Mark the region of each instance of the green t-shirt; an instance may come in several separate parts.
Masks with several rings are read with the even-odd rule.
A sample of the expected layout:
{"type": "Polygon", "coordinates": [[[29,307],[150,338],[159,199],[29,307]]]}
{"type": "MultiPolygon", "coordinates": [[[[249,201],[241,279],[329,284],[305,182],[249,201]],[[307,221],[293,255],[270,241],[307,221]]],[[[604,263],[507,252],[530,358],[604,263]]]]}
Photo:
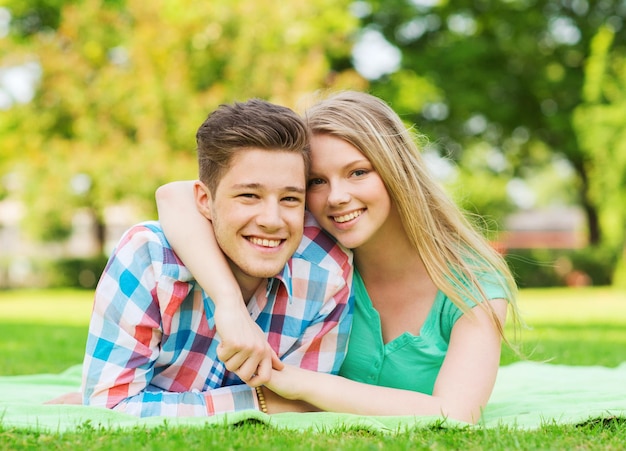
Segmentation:
{"type": "MultiPolygon", "coordinates": [[[[380,316],[373,306],[360,275],[354,270],[353,289],[355,297],[355,305],[353,322],[347,354],[340,371],[340,375],[353,380],[375,385],[411,390],[432,395],[435,381],[447,352],[452,328],[463,313],[443,292],[438,291],[433,306],[422,327],[418,337],[406,332],[386,344],[383,344],[380,316]]],[[[483,286],[489,299],[504,298],[503,289],[496,285],[487,284],[483,286]]],[[[467,304],[472,308],[475,304],[467,299],[467,304]]]]}

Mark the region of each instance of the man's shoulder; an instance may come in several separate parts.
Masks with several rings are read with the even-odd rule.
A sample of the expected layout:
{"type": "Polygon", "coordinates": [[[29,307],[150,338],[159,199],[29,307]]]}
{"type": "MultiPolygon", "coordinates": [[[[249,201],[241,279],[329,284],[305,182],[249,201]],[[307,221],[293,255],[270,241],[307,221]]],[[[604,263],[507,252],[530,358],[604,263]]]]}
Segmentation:
{"type": "Polygon", "coordinates": [[[120,251],[124,249],[124,255],[130,255],[134,253],[140,253],[145,256],[144,264],[149,259],[152,265],[157,265],[160,274],[178,280],[188,282],[192,280],[192,275],[175,253],[168,241],[159,222],[154,220],[137,223],[126,230],[117,246],[115,253],[120,257],[120,251]]]}
{"type": "Polygon", "coordinates": [[[144,243],[153,243],[164,247],[171,248],[158,221],[145,221],[133,225],[125,231],[120,240],[118,247],[120,247],[133,243],[140,245],[144,243]]]}

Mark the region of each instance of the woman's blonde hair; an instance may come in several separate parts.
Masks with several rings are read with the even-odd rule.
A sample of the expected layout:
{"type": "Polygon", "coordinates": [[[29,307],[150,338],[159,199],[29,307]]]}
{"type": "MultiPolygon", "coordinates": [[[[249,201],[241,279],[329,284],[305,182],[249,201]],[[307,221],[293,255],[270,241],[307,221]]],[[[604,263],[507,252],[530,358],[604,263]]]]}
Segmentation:
{"type": "Polygon", "coordinates": [[[305,114],[305,119],[311,135],[327,134],[341,139],[351,144],[368,158],[386,186],[388,192],[398,211],[408,237],[419,253],[429,275],[437,287],[443,292],[465,313],[470,310],[464,299],[468,299],[489,310],[500,333],[504,339],[503,330],[488,302],[481,302],[488,298],[480,283],[494,283],[502,287],[513,312],[516,325],[519,318],[517,310],[517,286],[507,264],[499,253],[495,251],[483,235],[476,229],[430,173],[422,157],[417,144],[417,137],[402,122],[398,115],[381,99],[363,92],[346,91],[333,94],[308,108],[305,114]]]}

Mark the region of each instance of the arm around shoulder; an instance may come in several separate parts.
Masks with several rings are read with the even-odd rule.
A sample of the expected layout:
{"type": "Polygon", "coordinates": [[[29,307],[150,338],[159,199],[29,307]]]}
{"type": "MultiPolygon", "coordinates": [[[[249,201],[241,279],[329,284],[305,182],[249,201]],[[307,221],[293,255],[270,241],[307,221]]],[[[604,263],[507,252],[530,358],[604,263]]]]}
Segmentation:
{"type": "Polygon", "coordinates": [[[271,367],[282,367],[280,362],[267,342],[266,337],[249,315],[240,289],[224,255],[215,238],[211,222],[198,209],[196,197],[207,195],[206,188],[198,181],[176,181],[157,188],[156,197],[160,223],[167,239],[176,253],[200,285],[213,301],[215,305],[214,321],[222,340],[217,353],[230,371],[234,372],[243,380],[252,386],[261,385],[269,379],[271,367]]]}

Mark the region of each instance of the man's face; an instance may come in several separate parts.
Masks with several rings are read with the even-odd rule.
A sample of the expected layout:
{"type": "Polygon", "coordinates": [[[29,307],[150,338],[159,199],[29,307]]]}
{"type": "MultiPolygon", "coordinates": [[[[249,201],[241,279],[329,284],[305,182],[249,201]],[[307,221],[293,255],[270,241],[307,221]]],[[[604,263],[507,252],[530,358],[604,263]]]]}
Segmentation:
{"type": "Polygon", "coordinates": [[[272,277],[279,273],[298,246],[302,238],[305,201],[305,167],[303,157],[296,152],[247,149],[238,152],[232,160],[230,166],[218,183],[214,196],[207,197],[205,214],[212,222],[217,242],[229,260],[233,271],[240,284],[251,284],[261,278],[272,277]]]}

